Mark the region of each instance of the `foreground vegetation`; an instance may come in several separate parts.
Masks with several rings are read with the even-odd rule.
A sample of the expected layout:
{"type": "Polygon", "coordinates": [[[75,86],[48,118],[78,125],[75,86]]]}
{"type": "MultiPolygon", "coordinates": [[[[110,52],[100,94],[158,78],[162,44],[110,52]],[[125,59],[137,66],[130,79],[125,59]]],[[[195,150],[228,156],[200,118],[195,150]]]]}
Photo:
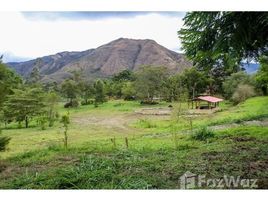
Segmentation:
{"type": "MultiPolygon", "coordinates": [[[[141,189],[152,188],[179,188],[179,177],[187,171],[198,174],[205,175],[209,178],[221,178],[224,174],[246,178],[257,178],[259,188],[267,188],[267,170],[268,132],[267,125],[268,109],[266,105],[268,97],[255,97],[236,107],[229,104],[222,105],[222,110],[213,114],[213,118],[208,114],[197,117],[193,122],[194,130],[192,134],[187,120],[179,122],[175,128],[176,136],[174,136],[173,116],[148,116],[138,115],[133,112],[142,107],[138,102],[113,101],[96,108],[92,105],[78,109],[70,109],[71,122],[69,139],[70,143],[68,150],[63,147],[63,134],[59,134],[55,129],[41,130],[39,126],[26,129],[17,129],[11,126],[4,133],[12,138],[9,145],[9,150],[1,155],[7,158],[1,161],[0,188],[119,188],[137,188],[141,189]],[[206,125],[214,132],[205,138],[195,137],[195,132],[206,125]],[[108,120],[112,115],[115,120],[110,125],[108,120]],[[99,126],[103,119],[106,125],[99,126]],[[257,123],[244,123],[253,120],[257,123]],[[219,124],[226,125],[222,129],[219,124]],[[119,119],[119,124],[114,122],[119,119]],[[234,122],[237,126],[231,126],[234,122]],[[264,122],[260,126],[259,122],[264,122]],[[110,140],[115,138],[115,142],[110,140]]],[[[154,107],[167,107],[168,104],[164,103],[154,107]]]]}

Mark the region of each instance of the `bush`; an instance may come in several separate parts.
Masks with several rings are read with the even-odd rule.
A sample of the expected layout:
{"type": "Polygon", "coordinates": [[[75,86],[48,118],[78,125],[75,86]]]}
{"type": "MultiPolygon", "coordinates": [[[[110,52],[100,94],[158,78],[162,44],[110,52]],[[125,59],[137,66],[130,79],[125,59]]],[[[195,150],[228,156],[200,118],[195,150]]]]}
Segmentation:
{"type": "Polygon", "coordinates": [[[215,135],[215,133],[211,130],[206,127],[202,127],[204,128],[199,129],[196,131],[195,132],[192,136],[192,139],[196,140],[205,141],[210,138],[213,138],[215,135]]]}
{"type": "Polygon", "coordinates": [[[245,84],[243,84],[238,85],[238,86],[233,94],[232,98],[231,99],[234,104],[237,104],[242,102],[251,97],[255,95],[254,88],[252,86],[245,84]]]}
{"type": "Polygon", "coordinates": [[[81,101],[81,105],[90,105],[94,104],[94,100],[90,99],[92,100],[84,101],[85,100],[81,101]]]}
{"type": "MultiPolygon", "coordinates": [[[[0,151],[5,151],[6,150],[6,146],[7,146],[10,140],[10,138],[8,137],[0,137],[0,151]]],[[[0,130],[0,136],[1,134],[1,128],[0,130]]]]}
{"type": "Polygon", "coordinates": [[[79,106],[79,102],[76,100],[72,100],[74,101],[69,102],[64,105],[64,108],[74,107],[78,107],[79,106]]]}
{"type": "Polygon", "coordinates": [[[249,75],[245,72],[243,71],[239,71],[241,72],[234,73],[225,80],[223,84],[224,94],[225,98],[230,99],[234,93],[237,87],[241,84],[248,84],[252,85],[253,84],[251,79],[249,75]]]}
{"type": "Polygon", "coordinates": [[[50,122],[47,117],[48,116],[41,116],[39,117],[38,117],[37,121],[43,131],[44,129],[45,131],[48,121],[50,122]]]}

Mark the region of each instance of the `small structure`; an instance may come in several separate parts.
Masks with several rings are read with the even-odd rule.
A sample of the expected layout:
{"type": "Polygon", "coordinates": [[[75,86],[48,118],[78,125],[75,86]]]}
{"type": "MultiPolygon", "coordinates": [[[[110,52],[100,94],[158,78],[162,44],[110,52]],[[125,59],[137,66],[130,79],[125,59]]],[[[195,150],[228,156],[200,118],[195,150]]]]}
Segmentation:
{"type": "Polygon", "coordinates": [[[219,106],[219,102],[223,101],[223,99],[211,96],[200,96],[198,97],[193,99],[192,102],[192,108],[193,110],[194,101],[195,103],[195,108],[198,109],[204,109],[209,108],[207,109],[217,108],[215,107],[219,106]],[[207,102],[207,105],[201,105],[201,102],[207,102]]]}

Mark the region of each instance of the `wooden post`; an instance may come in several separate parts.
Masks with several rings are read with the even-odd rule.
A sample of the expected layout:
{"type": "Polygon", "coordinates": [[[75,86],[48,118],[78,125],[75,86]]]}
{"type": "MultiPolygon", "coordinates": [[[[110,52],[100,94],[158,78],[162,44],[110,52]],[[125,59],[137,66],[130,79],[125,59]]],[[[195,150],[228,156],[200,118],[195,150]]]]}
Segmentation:
{"type": "Polygon", "coordinates": [[[113,147],[116,148],[116,146],[115,137],[113,138],[111,138],[111,142],[113,143],[113,147]]]}
{"type": "Polygon", "coordinates": [[[128,149],[129,145],[127,136],[126,138],[125,136],[125,142],[127,150],[128,149]]]}

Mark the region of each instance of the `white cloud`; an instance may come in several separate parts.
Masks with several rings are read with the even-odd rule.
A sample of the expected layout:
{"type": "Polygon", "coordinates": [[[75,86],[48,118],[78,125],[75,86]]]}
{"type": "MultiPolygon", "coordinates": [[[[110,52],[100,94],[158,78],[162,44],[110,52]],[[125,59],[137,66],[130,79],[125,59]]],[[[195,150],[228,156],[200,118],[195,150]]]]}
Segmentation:
{"type": "Polygon", "coordinates": [[[151,13],[146,15],[140,15],[130,18],[108,18],[96,20],[85,19],[81,20],[58,20],[54,21],[44,20],[30,20],[24,17],[21,13],[9,12],[0,12],[0,23],[1,27],[0,36],[1,39],[0,52],[10,52],[19,57],[31,57],[33,58],[52,54],[63,51],[79,51],[97,47],[104,44],[121,37],[137,39],[152,39],[164,46],[170,49],[180,49],[180,43],[176,32],[182,27],[182,18],[173,16],[163,15],[155,13],[151,13]]]}

